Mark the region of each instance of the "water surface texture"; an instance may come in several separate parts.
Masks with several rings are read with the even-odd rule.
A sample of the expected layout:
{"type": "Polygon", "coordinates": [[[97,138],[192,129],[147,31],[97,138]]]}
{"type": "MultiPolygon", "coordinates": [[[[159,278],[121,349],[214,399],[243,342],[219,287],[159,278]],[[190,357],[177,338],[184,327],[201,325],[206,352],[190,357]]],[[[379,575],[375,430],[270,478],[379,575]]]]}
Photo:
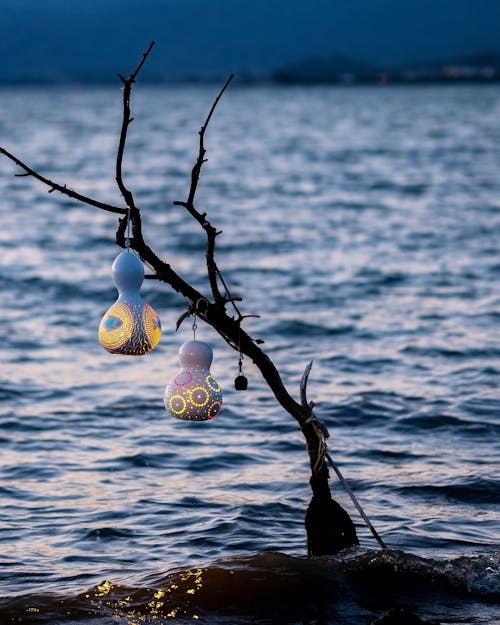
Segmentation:
{"type": "MultiPolygon", "coordinates": [[[[186,304],[166,286],[147,280],[141,293],[161,317],[163,334],[158,348],[142,358],[107,354],[96,340],[99,320],[116,298],[111,273],[117,217],[52,193],[31,178],[13,176],[17,168],[0,159],[0,331],[0,622],[98,625],[177,622],[366,625],[391,607],[410,606],[422,617],[448,623],[499,623],[495,610],[499,596],[498,513],[499,394],[500,89],[496,87],[328,88],[234,88],[224,95],[207,135],[207,160],[196,202],[223,233],[217,240],[217,258],[234,295],[243,296],[242,312],[262,315],[244,322],[252,337],[260,338],[295,397],[305,365],[314,359],[308,393],[330,432],[329,448],[390,550],[382,554],[333,475],[332,491],[355,518],[362,547],[332,558],[307,560],[303,516],[310,496],[308,460],[297,424],[278,405],[253,365],[245,361],[249,391],[233,391],[238,357],[213,330],[200,324],[197,337],[214,347],[213,373],[224,389],[224,409],[212,422],[190,423],[172,419],[163,408],[163,389],[178,371],[177,349],[191,337],[190,320],[175,334],[175,323],[186,304]]],[[[123,175],[143,212],[144,235],[151,246],[185,278],[206,293],[203,231],[173,200],[186,200],[201,125],[218,88],[151,87],[137,85],[123,175]]],[[[0,144],[48,177],[104,201],[121,204],[114,180],[115,154],[121,119],[121,93],[117,88],[4,89],[0,91],[0,144]]]]}

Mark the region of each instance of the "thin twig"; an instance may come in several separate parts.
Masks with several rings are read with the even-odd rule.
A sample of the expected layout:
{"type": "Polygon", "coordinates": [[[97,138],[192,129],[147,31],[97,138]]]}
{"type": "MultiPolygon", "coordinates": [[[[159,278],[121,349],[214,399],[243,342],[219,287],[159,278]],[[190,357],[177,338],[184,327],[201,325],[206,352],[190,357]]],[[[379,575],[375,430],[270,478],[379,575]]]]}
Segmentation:
{"type": "Polygon", "coordinates": [[[235,76],[231,74],[215,99],[202,127],[199,132],[199,150],[197,159],[192,169],[191,178],[191,183],[187,201],[185,202],[175,201],[174,205],[183,206],[202,227],[205,231],[207,235],[206,257],[207,271],[209,282],[214,299],[217,304],[223,306],[225,302],[223,296],[220,291],[217,280],[219,273],[215,260],[215,244],[216,238],[220,233],[210,223],[206,217],[206,213],[201,213],[194,207],[194,201],[201,170],[205,161],[206,150],[204,146],[204,139],[206,131],[217,105],[225,91],[235,76]]]}
{"type": "Polygon", "coordinates": [[[178,331],[181,325],[186,318],[193,314],[193,310],[191,307],[182,313],[182,315],[177,319],[176,326],[176,332],[178,331]]]}
{"type": "Polygon", "coordinates": [[[221,272],[216,265],[215,271],[223,286],[228,296],[225,301],[230,301],[238,317],[239,323],[246,317],[241,312],[238,307],[236,303],[237,299],[241,302],[241,298],[235,298],[231,297],[229,289],[227,284],[221,272]]]}
{"type": "Polygon", "coordinates": [[[104,210],[110,212],[118,214],[126,214],[126,209],[107,204],[76,192],[63,185],[61,185],[45,177],[38,173],[2,147],[0,147],[0,154],[4,155],[20,167],[25,170],[26,174],[20,174],[23,176],[31,176],[43,183],[49,187],[49,192],[57,191],[73,199],[104,210]]]}
{"type": "Polygon", "coordinates": [[[231,74],[225,83],[215,100],[208,114],[206,119],[199,132],[199,152],[197,160],[193,168],[191,178],[191,186],[187,202],[190,206],[194,208],[194,200],[200,173],[202,166],[205,161],[204,157],[206,152],[204,145],[204,139],[207,128],[214,112],[222,96],[233,79],[235,75],[231,74]]]}
{"type": "Polygon", "coordinates": [[[130,98],[132,86],[136,77],[143,66],[153,47],[156,42],[152,41],[144,54],[140,62],[136,68],[126,80],[120,73],[118,75],[124,86],[123,91],[123,116],[119,142],[116,161],[116,181],[119,189],[125,201],[131,212],[137,210],[132,193],[125,185],[123,179],[122,166],[127,136],[128,127],[133,120],[130,115],[130,98]]]}
{"type": "MultiPolygon", "coordinates": [[[[196,193],[196,190],[200,176],[201,169],[205,160],[205,156],[206,152],[204,143],[205,133],[219,101],[222,97],[225,90],[229,87],[229,83],[233,80],[235,74],[231,74],[224,84],[218,95],[215,99],[204,123],[200,130],[200,146],[198,154],[198,157],[191,173],[191,187],[189,190],[189,195],[186,203],[194,208],[194,197],[196,193]]],[[[200,213],[197,214],[201,217],[200,213]]]]}
{"type": "Polygon", "coordinates": [[[308,407],[307,394],[307,385],[308,379],[313,363],[312,359],[306,367],[304,371],[301,379],[300,388],[300,393],[301,403],[304,407],[308,407]]]}
{"type": "Polygon", "coordinates": [[[137,75],[139,73],[148,57],[152,49],[155,44],[155,40],[152,40],[149,45],[147,49],[143,54],[142,58],[140,62],[136,68],[132,73],[129,78],[129,81],[134,82],[137,75]]]}

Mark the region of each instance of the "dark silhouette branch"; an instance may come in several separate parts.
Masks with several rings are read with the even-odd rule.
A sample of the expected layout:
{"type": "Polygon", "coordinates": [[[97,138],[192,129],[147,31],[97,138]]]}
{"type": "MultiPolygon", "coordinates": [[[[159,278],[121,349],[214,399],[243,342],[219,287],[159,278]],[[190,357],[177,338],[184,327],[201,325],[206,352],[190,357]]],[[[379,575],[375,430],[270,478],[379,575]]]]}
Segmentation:
{"type": "Polygon", "coordinates": [[[215,100],[199,132],[199,152],[197,160],[192,170],[191,179],[191,185],[187,202],[185,203],[191,208],[188,208],[189,211],[193,210],[193,216],[201,222],[207,214],[199,214],[194,208],[194,201],[200,174],[205,158],[206,151],[204,145],[204,137],[209,124],[215,110],[222,96],[235,76],[231,74],[225,83],[215,100]]]}
{"type": "Polygon", "coordinates": [[[194,201],[202,166],[206,161],[205,157],[206,151],[204,144],[205,133],[215,110],[222,96],[235,76],[231,74],[217,96],[199,132],[199,150],[197,159],[192,169],[191,176],[191,183],[187,202],[175,201],[174,205],[183,206],[190,214],[202,227],[205,231],[207,236],[206,255],[207,272],[210,286],[215,302],[219,305],[224,306],[225,302],[225,298],[220,291],[217,280],[220,273],[215,260],[215,246],[216,238],[221,232],[216,230],[207,219],[206,213],[201,213],[194,207],[194,201]]]}
{"type": "Polygon", "coordinates": [[[126,80],[120,73],[118,75],[123,84],[123,116],[119,142],[116,161],[116,181],[119,189],[130,211],[135,211],[136,209],[132,192],[128,189],[124,183],[123,178],[122,166],[127,136],[128,128],[132,122],[130,106],[130,98],[132,87],[136,77],[142,68],[155,43],[153,40],[144,54],[140,62],[136,68],[126,80]]]}
{"type": "Polygon", "coordinates": [[[109,212],[120,214],[126,214],[126,209],[107,204],[76,192],[69,188],[65,185],[61,185],[43,176],[31,168],[5,149],[0,146],[0,154],[2,154],[20,167],[25,170],[26,174],[16,174],[17,177],[31,176],[49,187],[49,193],[57,191],[73,199],[109,212]]]}

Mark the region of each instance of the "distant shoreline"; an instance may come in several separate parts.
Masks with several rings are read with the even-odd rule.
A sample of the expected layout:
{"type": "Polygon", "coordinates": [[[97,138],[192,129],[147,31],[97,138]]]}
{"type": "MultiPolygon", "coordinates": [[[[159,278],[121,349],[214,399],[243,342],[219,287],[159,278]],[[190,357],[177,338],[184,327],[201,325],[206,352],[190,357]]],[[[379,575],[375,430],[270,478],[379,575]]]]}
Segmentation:
{"type": "MultiPolygon", "coordinates": [[[[500,84],[500,75],[487,79],[419,79],[411,80],[400,78],[395,78],[390,76],[381,79],[327,80],[288,79],[260,79],[236,78],[234,86],[246,87],[250,86],[287,87],[353,87],[378,86],[382,87],[401,86],[444,86],[472,85],[476,86],[495,85],[500,84]]],[[[27,87],[112,87],[117,85],[117,80],[94,80],[72,79],[57,80],[53,79],[26,79],[24,80],[0,80],[0,88],[27,87]]],[[[224,81],[224,77],[203,79],[191,79],[165,80],[145,79],[141,81],[144,86],[152,86],[191,87],[217,85],[224,81]]]]}

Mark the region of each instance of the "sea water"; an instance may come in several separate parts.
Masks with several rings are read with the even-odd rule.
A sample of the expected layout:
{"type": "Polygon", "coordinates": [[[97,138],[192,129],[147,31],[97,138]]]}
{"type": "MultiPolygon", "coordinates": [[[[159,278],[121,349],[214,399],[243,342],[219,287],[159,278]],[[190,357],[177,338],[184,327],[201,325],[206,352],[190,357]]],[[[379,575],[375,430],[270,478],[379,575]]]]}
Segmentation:
{"type": "MultiPolygon", "coordinates": [[[[244,360],[248,391],[234,391],[239,356],[211,329],[199,322],[197,336],[215,350],[212,371],[225,390],[223,410],[212,422],[188,423],[173,419],[164,411],[162,393],[178,369],[177,349],[193,335],[190,318],[175,332],[176,319],[186,310],[185,300],[163,283],[146,280],[141,293],[161,316],[163,335],[157,349],[145,357],[115,356],[104,351],[96,339],[100,318],[117,297],[111,277],[117,216],[53,193],[2,157],[0,161],[0,503],[0,623],[122,624],[163,622],[367,624],[390,608],[407,605],[421,616],[451,623],[499,623],[498,503],[500,320],[500,87],[287,88],[235,86],[224,94],[206,135],[207,155],[195,204],[223,234],[217,238],[216,259],[243,313],[261,315],[244,320],[244,328],[274,360],[290,393],[298,398],[302,370],[314,360],[307,393],[330,431],[329,449],[389,549],[382,553],[333,474],[332,493],[355,519],[362,547],[331,558],[307,559],[303,517],[310,497],[308,459],[297,423],[278,405],[253,363],[244,360]]],[[[186,200],[198,145],[198,132],[219,87],[148,87],[138,83],[132,96],[133,116],[124,161],[124,179],[141,209],[147,243],[185,279],[208,296],[204,231],[174,200],[186,200]]],[[[5,88],[0,91],[0,144],[46,177],[106,203],[124,205],[114,181],[116,148],[121,122],[121,92],[117,88],[5,88]]]]}

